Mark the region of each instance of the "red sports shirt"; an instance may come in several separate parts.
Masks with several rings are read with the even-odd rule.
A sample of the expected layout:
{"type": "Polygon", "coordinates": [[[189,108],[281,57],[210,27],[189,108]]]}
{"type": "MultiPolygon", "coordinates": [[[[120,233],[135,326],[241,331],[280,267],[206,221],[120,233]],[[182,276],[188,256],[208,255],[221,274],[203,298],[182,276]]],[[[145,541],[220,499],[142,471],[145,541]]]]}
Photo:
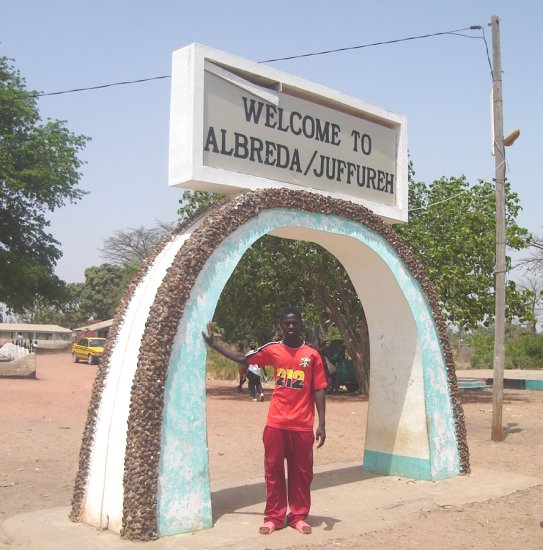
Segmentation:
{"type": "Polygon", "coordinates": [[[266,425],[273,427],[295,431],[313,431],[315,409],[314,400],[314,390],[325,388],[327,384],[323,363],[318,351],[304,343],[299,348],[292,348],[286,345],[282,341],[268,343],[254,352],[249,352],[246,356],[251,364],[256,364],[260,367],[273,366],[274,370],[275,385],[271,400],[266,425]]]}

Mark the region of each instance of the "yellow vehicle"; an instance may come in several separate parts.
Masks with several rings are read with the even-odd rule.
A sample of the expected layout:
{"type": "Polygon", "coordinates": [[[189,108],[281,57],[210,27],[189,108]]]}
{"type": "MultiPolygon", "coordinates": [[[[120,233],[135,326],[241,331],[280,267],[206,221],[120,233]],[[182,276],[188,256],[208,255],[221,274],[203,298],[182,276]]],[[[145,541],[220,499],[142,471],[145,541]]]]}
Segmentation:
{"type": "Polygon", "coordinates": [[[85,361],[89,364],[97,364],[101,360],[104,350],[106,339],[97,337],[82,337],[72,345],[72,353],[73,361],[77,364],[80,360],[85,361]]]}

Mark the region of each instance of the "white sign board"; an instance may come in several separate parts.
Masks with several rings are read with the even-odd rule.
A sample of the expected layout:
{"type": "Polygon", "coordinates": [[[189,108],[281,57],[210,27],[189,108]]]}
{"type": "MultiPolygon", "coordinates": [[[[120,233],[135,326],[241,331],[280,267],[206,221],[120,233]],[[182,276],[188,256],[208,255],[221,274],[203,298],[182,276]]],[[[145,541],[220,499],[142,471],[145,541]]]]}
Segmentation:
{"type": "Polygon", "coordinates": [[[284,187],[310,190],[362,204],[389,221],[407,221],[407,147],[405,117],[368,104],[362,101],[260,64],[199,45],[194,44],[175,52],[173,57],[170,135],[170,185],[197,190],[228,193],[265,187],[284,187]]]}

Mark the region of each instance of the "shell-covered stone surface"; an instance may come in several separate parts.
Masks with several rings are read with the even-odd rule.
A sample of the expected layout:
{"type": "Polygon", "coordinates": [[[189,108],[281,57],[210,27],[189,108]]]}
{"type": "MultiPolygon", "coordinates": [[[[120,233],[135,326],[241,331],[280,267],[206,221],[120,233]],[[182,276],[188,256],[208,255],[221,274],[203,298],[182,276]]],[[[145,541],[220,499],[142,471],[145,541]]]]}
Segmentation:
{"type": "MultiPolygon", "coordinates": [[[[203,217],[180,228],[178,232],[191,231],[191,235],[180,249],[157,292],[145,326],[132,387],[125,459],[122,535],[132,540],[150,540],[158,538],[157,511],[158,471],[161,449],[161,431],[164,402],[164,388],[172,346],[188,298],[199,273],[213,252],[226,237],[248,221],[268,209],[284,209],[338,216],[363,225],[382,236],[396,251],[422,289],[433,312],[447,369],[447,378],[454,418],[461,472],[469,473],[469,456],[463,411],[459,397],[453,357],[448,340],[446,326],[430,281],[421,263],[410,249],[392,229],[365,207],[349,202],[304,191],[294,191],[286,189],[266,189],[247,192],[231,199],[225,199],[208,210],[203,217]]],[[[148,258],[129,288],[117,311],[109,336],[107,349],[98,371],[92,392],[86,426],[84,431],[70,517],[73,521],[79,521],[84,500],[98,411],[109,366],[109,358],[131,297],[139,283],[160,250],[159,246],[154,254],[148,258]]]]}

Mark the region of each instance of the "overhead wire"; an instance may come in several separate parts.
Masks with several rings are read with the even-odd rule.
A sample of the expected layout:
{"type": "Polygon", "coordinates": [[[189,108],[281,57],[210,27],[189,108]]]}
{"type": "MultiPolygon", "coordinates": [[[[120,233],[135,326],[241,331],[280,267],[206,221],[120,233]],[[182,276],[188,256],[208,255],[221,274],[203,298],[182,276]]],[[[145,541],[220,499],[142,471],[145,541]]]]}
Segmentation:
{"type": "MultiPolygon", "coordinates": [[[[471,38],[483,39],[485,43],[488,59],[490,64],[490,58],[488,52],[488,46],[484,33],[483,27],[479,25],[472,25],[472,26],[460,29],[420,35],[385,41],[339,48],[275,58],[258,61],[258,63],[268,63],[292,60],[354,50],[384,45],[429,38],[438,36],[449,35],[471,38]],[[459,34],[468,30],[481,30],[483,34],[482,37],[459,34]]],[[[118,86],[137,84],[147,82],[171,78],[171,74],[158,76],[91,86],[51,92],[42,92],[34,94],[37,97],[57,96],[67,94],[108,88],[118,86]]]]}
{"type": "Polygon", "coordinates": [[[156,80],[171,78],[171,75],[162,75],[164,76],[159,76],[128,81],[117,82],[87,87],[76,88],[68,90],[34,94],[38,97],[50,96],[59,95],[78,92],[94,90],[107,88],[109,87],[125,85],[141,83],[149,81],[156,80]]]}
{"type": "Polygon", "coordinates": [[[421,39],[450,34],[452,35],[467,30],[478,30],[480,26],[477,25],[460,29],[420,35],[385,41],[376,42],[367,44],[320,51],[271,59],[260,61],[260,63],[266,63],[303,58],[353,50],[376,46],[398,43],[408,41],[421,39]]]}
{"type": "Polygon", "coordinates": [[[409,209],[409,213],[422,210],[426,210],[430,208],[449,201],[465,193],[468,190],[461,190],[461,191],[451,196],[431,204],[425,205],[420,207],[409,209]]]}

